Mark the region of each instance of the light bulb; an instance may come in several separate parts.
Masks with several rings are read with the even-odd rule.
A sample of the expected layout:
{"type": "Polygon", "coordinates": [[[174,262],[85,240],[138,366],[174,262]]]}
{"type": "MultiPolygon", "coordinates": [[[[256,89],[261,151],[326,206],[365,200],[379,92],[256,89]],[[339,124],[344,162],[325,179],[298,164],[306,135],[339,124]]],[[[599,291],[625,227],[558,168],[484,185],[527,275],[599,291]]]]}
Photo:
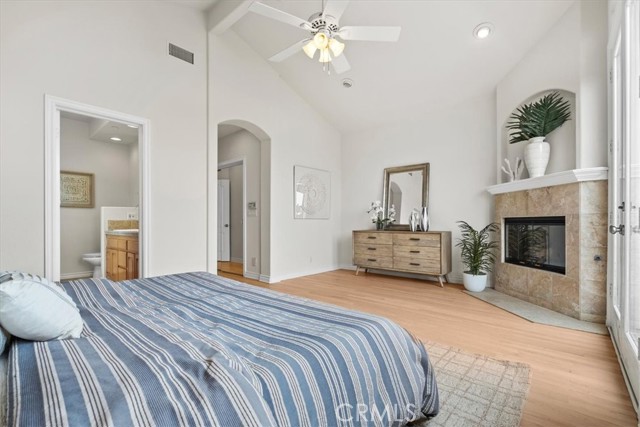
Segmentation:
{"type": "Polygon", "coordinates": [[[318,49],[315,44],[313,40],[310,40],[308,43],[303,46],[303,50],[308,57],[312,59],[313,59],[314,56],[317,49],[318,49]]]}
{"type": "Polygon", "coordinates": [[[318,49],[322,50],[327,48],[329,42],[328,38],[326,34],[321,32],[319,32],[314,36],[313,40],[315,45],[318,49]]]}
{"type": "Polygon", "coordinates": [[[346,44],[342,43],[336,39],[332,38],[328,41],[328,45],[332,52],[334,57],[338,56],[344,51],[345,45],[346,44]]]}
{"type": "Polygon", "coordinates": [[[324,49],[320,51],[320,53],[319,62],[324,63],[326,63],[331,62],[331,58],[330,54],[329,49],[324,49]]]}
{"type": "Polygon", "coordinates": [[[476,38],[480,39],[484,39],[486,38],[491,34],[493,29],[493,25],[490,23],[486,22],[486,23],[479,24],[479,25],[475,27],[473,33],[476,38]]]}

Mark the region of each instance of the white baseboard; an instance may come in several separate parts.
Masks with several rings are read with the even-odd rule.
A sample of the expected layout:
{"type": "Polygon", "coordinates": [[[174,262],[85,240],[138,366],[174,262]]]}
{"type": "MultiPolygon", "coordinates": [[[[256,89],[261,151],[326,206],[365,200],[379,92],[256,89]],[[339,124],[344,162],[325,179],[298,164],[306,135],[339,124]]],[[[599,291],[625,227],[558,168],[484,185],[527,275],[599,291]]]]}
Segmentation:
{"type": "Polygon", "coordinates": [[[266,283],[271,283],[270,281],[270,277],[271,276],[267,275],[260,274],[259,279],[257,279],[261,282],[266,283]]]}
{"type": "Polygon", "coordinates": [[[243,276],[254,280],[259,280],[260,276],[259,274],[254,272],[244,271],[244,272],[243,276]]]}
{"type": "Polygon", "coordinates": [[[230,260],[231,262],[243,264],[243,258],[237,258],[231,257],[230,260]]]}
{"type": "Polygon", "coordinates": [[[65,280],[83,278],[89,278],[93,277],[93,270],[90,271],[80,272],[79,272],[60,274],[60,280],[65,280]]]}
{"type": "Polygon", "coordinates": [[[340,269],[338,266],[328,266],[326,267],[322,267],[312,270],[305,271],[301,272],[286,274],[274,277],[270,277],[269,283],[277,283],[281,281],[306,276],[318,274],[326,272],[333,271],[340,269]]]}

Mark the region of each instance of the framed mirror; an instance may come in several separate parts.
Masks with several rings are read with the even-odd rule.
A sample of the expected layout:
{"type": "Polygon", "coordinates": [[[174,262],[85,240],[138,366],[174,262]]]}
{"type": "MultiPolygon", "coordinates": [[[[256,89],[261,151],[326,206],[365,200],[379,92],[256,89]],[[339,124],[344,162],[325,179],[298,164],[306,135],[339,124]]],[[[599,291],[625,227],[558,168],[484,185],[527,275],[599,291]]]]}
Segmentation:
{"type": "Polygon", "coordinates": [[[383,206],[385,217],[388,217],[388,210],[391,205],[394,205],[396,212],[396,222],[388,228],[402,230],[409,230],[409,218],[411,213],[414,208],[420,209],[423,206],[428,206],[429,200],[429,163],[422,163],[411,165],[388,168],[384,169],[383,196],[383,206]]]}

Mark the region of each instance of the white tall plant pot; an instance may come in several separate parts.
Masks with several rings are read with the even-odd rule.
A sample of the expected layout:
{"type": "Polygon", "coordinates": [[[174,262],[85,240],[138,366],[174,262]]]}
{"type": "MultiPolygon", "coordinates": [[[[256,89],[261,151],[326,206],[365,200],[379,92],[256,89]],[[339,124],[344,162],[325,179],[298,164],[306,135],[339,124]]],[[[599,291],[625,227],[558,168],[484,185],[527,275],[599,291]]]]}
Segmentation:
{"type": "Polygon", "coordinates": [[[530,178],[533,178],[545,175],[545,172],[549,161],[550,153],[550,147],[549,143],[544,141],[544,137],[536,137],[529,139],[529,142],[525,148],[525,162],[530,178]]]}
{"type": "Polygon", "coordinates": [[[472,292],[481,292],[485,289],[487,281],[487,274],[474,275],[467,272],[463,272],[463,283],[466,290],[472,292]]]}

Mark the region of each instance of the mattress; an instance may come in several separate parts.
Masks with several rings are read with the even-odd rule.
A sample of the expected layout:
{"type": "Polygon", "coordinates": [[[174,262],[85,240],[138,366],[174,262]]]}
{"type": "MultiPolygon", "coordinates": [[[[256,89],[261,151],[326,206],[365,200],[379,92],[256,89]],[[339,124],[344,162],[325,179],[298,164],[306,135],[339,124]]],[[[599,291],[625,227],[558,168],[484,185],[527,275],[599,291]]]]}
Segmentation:
{"type": "Polygon", "coordinates": [[[120,282],[97,278],[63,282],[63,286],[78,305],[85,324],[81,339],[37,342],[14,339],[10,347],[8,365],[7,421],[9,426],[242,426],[343,426],[358,425],[401,426],[412,420],[435,416],[439,408],[437,387],[433,370],[423,345],[403,329],[387,319],[243,284],[203,272],[197,272],[120,282]]]}

